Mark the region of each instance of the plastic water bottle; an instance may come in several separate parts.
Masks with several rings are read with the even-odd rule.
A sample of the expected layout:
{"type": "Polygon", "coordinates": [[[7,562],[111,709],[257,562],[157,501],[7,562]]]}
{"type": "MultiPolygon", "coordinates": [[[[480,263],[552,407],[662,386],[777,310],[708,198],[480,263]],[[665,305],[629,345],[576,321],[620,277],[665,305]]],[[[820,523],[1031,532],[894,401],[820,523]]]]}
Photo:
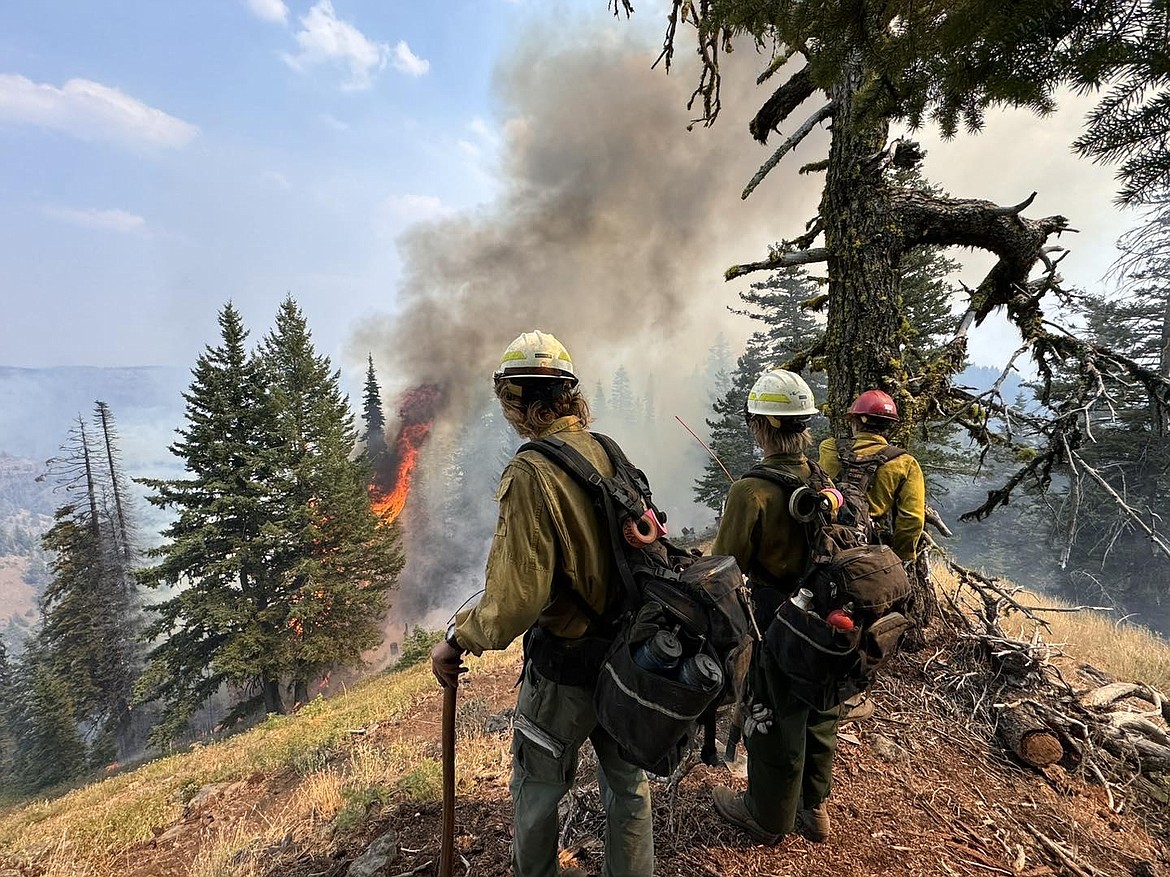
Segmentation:
{"type": "Polygon", "coordinates": [[[655,635],[644,642],[634,654],[634,661],[643,668],[651,672],[661,675],[670,675],[679,664],[682,654],[682,646],[677,637],[670,630],[659,630],[655,635]]]}
{"type": "Polygon", "coordinates": [[[683,663],[679,675],[679,680],[682,684],[704,691],[713,689],[723,685],[723,672],[718,662],[706,654],[698,653],[683,663]]]}

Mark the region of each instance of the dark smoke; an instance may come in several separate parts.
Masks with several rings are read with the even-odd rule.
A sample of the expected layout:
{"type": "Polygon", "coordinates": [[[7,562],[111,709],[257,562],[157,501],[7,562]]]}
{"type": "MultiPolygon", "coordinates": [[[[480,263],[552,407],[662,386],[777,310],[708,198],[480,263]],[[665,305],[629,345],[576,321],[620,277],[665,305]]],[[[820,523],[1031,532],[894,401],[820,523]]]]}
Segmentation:
{"type": "MultiPolygon", "coordinates": [[[[600,27],[574,44],[544,30],[530,35],[494,78],[503,117],[502,197],[490,208],[414,228],[400,240],[404,275],[395,316],[362,328],[355,349],[370,351],[400,388],[428,382],[442,386],[448,406],[441,418],[456,436],[476,427],[500,352],[520,332],[536,328],[555,333],[571,352],[586,392],[624,363],[640,386],[652,379],[661,419],[679,413],[701,424],[709,388],[687,385],[720,327],[729,325],[725,307],[736,302],[735,287],[723,285],[722,272],[732,262],[760,259],[777,236],[798,234],[815,210],[818,181],[769,181],[746,203],[739,199],[740,190],[771,150],[752,150],[745,126],[759,96],[726,94],[724,114],[713,128],[688,132],[686,103],[696,81],[695,71],[681,62],[669,77],[650,67],[656,52],[600,27]]],[[[405,609],[418,596],[416,607],[447,606],[482,577],[483,549],[491,535],[496,510],[487,490],[461,520],[458,558],[427,558],[411,557],[398,604],[405,609]]],[[[652,448],[633,448],[657,485],[657,497],[687,503],[694,471],[678,472],[691,457],[693,439],[664,426],[652,448]]],[[[764,62],[748,48],[738,62],[754,69],[764,62]]],[[[802,149],[819,159],[821,141],[814,137],[802,149]]],[[[426,452],[424,462],[436,471],[448,464],[426,452]]],[[[498,460],[477,460],[498,476],[498,460]]],[[[749,330],[742,323],[729,334],[742,338],[749,330]]]]}

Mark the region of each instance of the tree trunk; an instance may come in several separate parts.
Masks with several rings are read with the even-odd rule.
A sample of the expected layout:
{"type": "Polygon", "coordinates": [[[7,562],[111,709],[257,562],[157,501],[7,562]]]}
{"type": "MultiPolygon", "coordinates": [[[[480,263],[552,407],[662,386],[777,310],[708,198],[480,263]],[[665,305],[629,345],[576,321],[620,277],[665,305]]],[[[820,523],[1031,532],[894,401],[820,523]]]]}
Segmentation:
{"type": "Polygon", "coordinates": [[[301,706],[307,703],[309,699],[308,690],[308,684],[306,679],[296,679],[294,685],[294,706],[301,706]]]}
{"type": "Polygon", "coordinates": [[[857,394],[872,388],[893,390],[887,380],[898,364],[897,336],[900,318],[900,278],[901,238],[889,193],[876,157],[886,144],[888,123],[862,118],[854,98],[863,75],[859,61],[854,63],[832,96],[836,104],[826,181],[821,207],[828,253],[829,299],[825,357],[833,366],[828,373],[828,403],[834,435],[848,437],[844,414],[857,394]]]}
{"type": "Polygon", "coordinates": [[[274,680],[265,680],[263,683],[263,691],[265,711],[267,713],[285,714],[286,710],[280,692],[280,686],[278,681],[274,680]]]}

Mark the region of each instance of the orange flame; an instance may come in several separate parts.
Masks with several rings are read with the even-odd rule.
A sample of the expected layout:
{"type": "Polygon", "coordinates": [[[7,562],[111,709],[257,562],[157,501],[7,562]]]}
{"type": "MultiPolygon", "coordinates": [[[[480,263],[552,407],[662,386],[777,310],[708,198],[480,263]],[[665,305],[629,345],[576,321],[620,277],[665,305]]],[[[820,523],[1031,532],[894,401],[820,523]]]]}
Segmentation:
{"type": "Polygon", "coordinates": [[[399,436],[396,449],[398,463],[393,480],[393,487],[388,493],[380,494],[373,487],[372,508],[388,524],[393,522],[401,513],[407,500],[422,444],[429,434],[433,421],[405,425],[399,436]]]}

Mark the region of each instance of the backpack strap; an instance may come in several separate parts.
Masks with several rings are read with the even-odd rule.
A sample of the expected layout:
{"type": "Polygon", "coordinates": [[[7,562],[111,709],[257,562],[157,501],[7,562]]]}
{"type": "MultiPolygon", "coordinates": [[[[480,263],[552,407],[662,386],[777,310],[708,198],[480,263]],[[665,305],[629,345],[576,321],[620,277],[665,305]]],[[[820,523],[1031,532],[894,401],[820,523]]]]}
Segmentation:
{"type": "MultiPolygon", "coordinates": [[[[605,528],[609,533],[612,553],[630,605],[637,605],[641,602],[632,567],[625,552],[621,529],[623,518],[618,510],[619,505],[624,513],[640,516],[643,510],[637,508],[627,491],[613,478],[606,478],[577,450],[561,439],[552,436],[524,443],[517,453],[531,450],[540,453],[572,477],[592,498],[605,528]]],[[[611,447],[618,448],[607,436],[606,442],[600,442],[608,457],[611,447]]],[[[633,468],[618,447],[620,458],[628,467],[633,468]]],[[[618,463],[611,458],[615,466],[615,473],[622,473],[618,463]]],[[[579,606],[586,601],[579,595],[579,606]]]]}
{"type": "Polygon", "coordinates": [[[905,449],[889,444],[873,454],[862,456],[855,453],[853,439],[838,447],[838,458],[841,463],[841,479],[847,478],[848,469],[856,469],[859,474],[855,483],[860,493],[866,494],[878,470],[886,463],[908,453],[905,449]]]}

